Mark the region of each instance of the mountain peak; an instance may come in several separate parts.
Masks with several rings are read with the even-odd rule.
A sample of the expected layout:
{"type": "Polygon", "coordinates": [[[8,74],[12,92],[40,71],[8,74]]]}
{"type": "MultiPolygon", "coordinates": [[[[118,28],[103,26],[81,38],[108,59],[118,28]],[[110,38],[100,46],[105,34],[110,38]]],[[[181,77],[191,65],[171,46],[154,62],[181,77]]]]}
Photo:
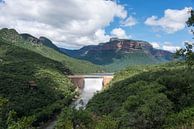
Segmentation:
{"type": "Polygon", "coordinates": [[[14,29],[13,29],[4,28],[0,30],[0,33],[1,37],[0,37],[2,40],[9,41],[13,43],[14,43],[22,39],[22,38],[16,30],[14,29]]]}
{"type": "Polygon", "coordinates": [[[47,38],[42,36],[39,38],[37,38],[31,35],[32,34],[24,33],[20,34],[14,29],[2,28],[4,29],[0,29],[0,39],[4,40],[5,41],[13,43],[18,42],[26,42],[26,41],[33,44],[34,45],[44,45],[48,47],[52,48],[60,52],[59,48],[55,45],[52,42],[52,41],[47,38]]]}

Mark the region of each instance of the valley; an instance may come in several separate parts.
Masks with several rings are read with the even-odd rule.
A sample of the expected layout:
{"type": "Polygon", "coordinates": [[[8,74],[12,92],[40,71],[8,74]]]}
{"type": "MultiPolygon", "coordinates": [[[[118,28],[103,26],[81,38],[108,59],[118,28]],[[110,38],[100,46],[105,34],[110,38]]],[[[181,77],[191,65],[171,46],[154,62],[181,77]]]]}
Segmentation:
{"type": "MultiPolygon", "coordinates": [[[[184,47],[176,51],[176,53],[154,48],[149,42],[138,40],[111,37],[109,41],[95,45],[88,45],[76,50],[72,50],[56,46],[49,38],[42,36],[38,38],[28,33],[18,33],[15,29],[3,28],[0,31],[0,129],[192,129],[194,124],[194,61],[193,44],[187,42],[184,47]]],[[[192,16],[188,22],[188,26],[193,26],[194,13],[192,11],[192,16]]]]}

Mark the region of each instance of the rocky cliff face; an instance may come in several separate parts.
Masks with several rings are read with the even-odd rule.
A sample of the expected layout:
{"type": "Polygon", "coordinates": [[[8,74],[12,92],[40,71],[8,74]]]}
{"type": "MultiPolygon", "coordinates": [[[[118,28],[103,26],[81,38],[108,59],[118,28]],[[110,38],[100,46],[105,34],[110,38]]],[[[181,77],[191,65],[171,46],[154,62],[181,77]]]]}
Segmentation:
{"type": "Polygon", "coordinates": [[[128,40],[123,39],[120,39],[112,41],[106,43],[102,43],[98,45],[94,46],[96,45],[92,46],[87,46],[80,49],[80,51],[93,50],[103,51],[104,50],[115,50],[130,51],[144,49],[151,49],[153,48],[152,45],[147,42],[142,41],[128,40]]]}

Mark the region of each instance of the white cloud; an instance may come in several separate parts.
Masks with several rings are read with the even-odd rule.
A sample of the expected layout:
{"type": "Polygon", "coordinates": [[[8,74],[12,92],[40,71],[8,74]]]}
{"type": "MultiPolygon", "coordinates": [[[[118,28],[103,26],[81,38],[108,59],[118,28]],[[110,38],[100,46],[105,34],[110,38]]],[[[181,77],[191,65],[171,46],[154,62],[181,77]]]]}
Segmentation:
{"type": "Polygon", "coordinates": [[[124,8],[124,6],[120,5],[113,1],[109,0],[63,0],[65,1],[57,0],[43,0],[39,1],[31,0],[6,0],[4,4],[0,2],[0,28],[8,27],[9,28],[14,28],[21,33],[29,33],[35,36],[45,36],[49,38],[54,41],[57,45],[62,46],[70,46],[79,47],[90,44],[95,44],[99,41],[105,41],[109,36],[105,34],[103,28],[109,25],[113,20],[115,16],[121,19],[125,19],[127,16],[127,12],[124,8]]]}
{"type": "Polygon", "coordinates": [[[172,52],[176,52],[176,50],[178,50],[182,47],[176,46],[172,46],[164,45],[163,48],[163,50],[166,50],[172,52]]]}
{"type": "Polygon", "coordinates": [[[160,49],[168,51],[173,52],[173,53],[177,51],[175,50],[178,50],[182,47],[172,44],[174,43],[168,42],[162,42],[164,43],[156,42],[150,42],[150,44],[154,47],[152,48],[160,49]]]}
{"type": "Polygon", "coordinates": [[[114,37],[126,39],[131,38],[131,36],[126,34],[125,30],[124,30],[121,28],[116,28],[111,31],[111,35],[114,37]]]}
{"type": "Polygon", "coordinates": [[[162,28],[162,30],[168,33],[173,33],[181,30],[185,28],[186,23],[185,22],[187,21],[191,14],[188,12],[193,8],[189,7],[185,7],[185,8],[181,10],[177,10],[169,9],[165,10],[164,15],[164,17],[160,18],[159,18],[156,16],[152,16],[146,19],[145,24],[151,26],[157,26],[162,28]]]}
{"type": "Polygon", "coordinates": [[[159,43],[155,42],[154,42],[149,43],[153,46],[153,48],[159,49],[160,47],[159,43]]]}
{"type": "Polygon", "coordinates": [[[123,27],[124,26],[128,26],[129,27],[133,26],[137,24],[137,20],[133,17],[131,16],[130,15],[127,19],[122,22],[123,27]]]}
{"type": "Polygon", "coordinates": [[[181,47],[179,46],[175,46],[171,44],[173,43],[165,42],[163,46],[162,47],[163,50],[166,50],[172,52],[177,52],[175,51],[181,49],[181,47]]]}
{"type": "Polygon", "coordinates": [[[105,30],[100,29],[95,32],[95,36],[94,39],[98,40],[95,42],[99,43],[101,42],[108,41],[110,39],[110,35],[106,35],[105,32],[105,30]]]}

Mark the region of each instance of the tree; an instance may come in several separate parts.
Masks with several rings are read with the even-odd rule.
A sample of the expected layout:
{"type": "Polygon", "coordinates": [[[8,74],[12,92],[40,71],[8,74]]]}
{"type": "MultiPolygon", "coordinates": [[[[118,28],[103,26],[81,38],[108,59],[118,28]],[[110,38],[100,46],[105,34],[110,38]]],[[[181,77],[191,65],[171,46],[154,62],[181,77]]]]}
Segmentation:
{"type": "MultiPolygon", "coordinates": [[[[194,10],[191,10],[190,12],[191,16],[186,23],[187,23],[188,27],[190,27],[194,26],[194,10]]],[[[194,35],[194,30],[192,29],[191,30],[191,31],[194,35]]]]}
{"type": "Polygon", "coordinates": [[[191,17],[188,19],[187,24],[189,27],[194,26],[194,10],[191,10],[190,13],[191,13],[191,17]]]}
{"type": "Polygon", "coordinates": [[[185,44],[185,48],[182,48],[176,51],[176,57],[183,57],[181,58],[185,59],[186,62],[188,66],[188,68],[191,68],[194,64],[194,54],[192,50],[193,50],[193,44],[186,42],[185,44]]]}
{"type": "MultiPolygon", "coordinates": [[[[186,42],[185,44],[185,48],[183,48],[179,50],[177,50],[176,55],[176,57],[183,57],[185,59],[188,66],[190,69],[194,64],[194,54],[192,50],[193,50],[193,43],[190,43],[186,42]]],[[[191,16],[186,23],[187,23],[188,27],[194,27],[194,10],[192,10],[189,12],[191,15],[191,16]]],[[[194,35],[194,30],[191,29],[191,31],[194,35]]]]}

